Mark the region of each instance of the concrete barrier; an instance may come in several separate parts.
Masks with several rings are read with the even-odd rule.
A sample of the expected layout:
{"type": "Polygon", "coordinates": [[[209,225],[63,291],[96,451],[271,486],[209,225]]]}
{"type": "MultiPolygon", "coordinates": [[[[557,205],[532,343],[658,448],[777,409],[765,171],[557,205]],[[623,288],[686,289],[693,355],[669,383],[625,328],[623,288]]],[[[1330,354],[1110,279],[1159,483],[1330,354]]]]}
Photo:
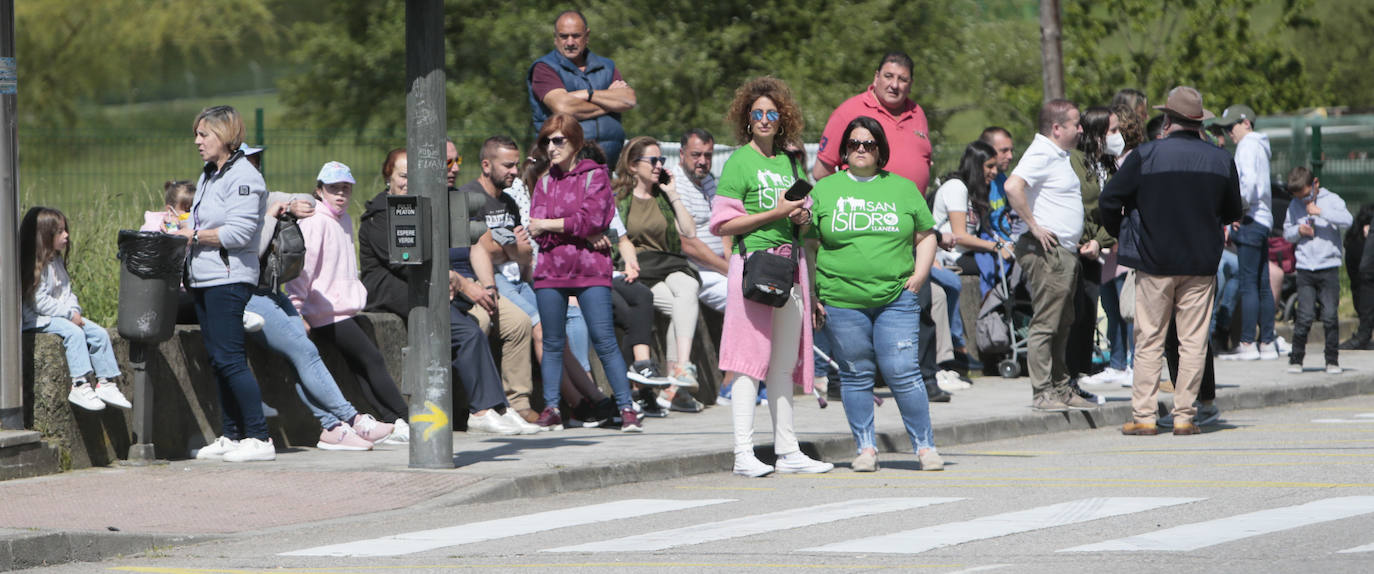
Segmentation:
{"type": "MultiPolygon", "coordinates": [[[[132,434],[132,411],[110,408],[93,413],[75,407],[66,400],[71,385],[61,340],[57,335],[24,333],[25,426],[40,433],[45,443],[59,450],[62,470],[108,465],[126,456],[135,439],[132,434]]],[[[219,392],[197,326],[182,325],[171,339],[146,351],[147,374],[154,396],[154,422],[151,439],[159,459],[180,459],[220,435],[219,392]]],[[[321,430],[317,421],[296,395],[297,374],[286,358],[250,342],[248,350],[250,365],[259,382],[265,402],[279,411],[279,416],[267,420],[278,449],[315,445],[321,430]]],[[[407,338],[401,319],[389,314],[361,314],[359,322],[378,344],[389,371],[407,395],[407,387],[401,379],[401,350],[407,338]]],[[[346,398],[361,411],[375,413],[341,354],[329,345],[320,345],[320,353],[346,398]]],[[[109,329],[118,361],[125,376],[119,381],[121,390],[135,402],[130,377],[132,371],[128,359],[129,343],[109,329]]],[[[454,417],[456,428],[465,429],[466,417],[454,417]]]]}

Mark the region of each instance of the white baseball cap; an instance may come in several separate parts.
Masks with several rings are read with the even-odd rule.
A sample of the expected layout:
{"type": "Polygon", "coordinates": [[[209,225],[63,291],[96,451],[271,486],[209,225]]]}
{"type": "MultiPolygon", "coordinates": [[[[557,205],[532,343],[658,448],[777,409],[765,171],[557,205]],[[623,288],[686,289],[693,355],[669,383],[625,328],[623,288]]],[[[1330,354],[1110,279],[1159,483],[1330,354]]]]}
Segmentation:
{"type": "Polygon", "coordinates": [[[316,179],[326,185],[343,182],[353,184],[357,183],[352,175],[350,168],[344,164],[336,161],[332,161],[324,164],[316,179]]]}
{"type": "Polygon", "coordinates": [[[240,144],[239,151],[243,152],[243,156],[250,156],[262,152],[264,148],[260,148],[249,146],[246,142],[240,144]]]}

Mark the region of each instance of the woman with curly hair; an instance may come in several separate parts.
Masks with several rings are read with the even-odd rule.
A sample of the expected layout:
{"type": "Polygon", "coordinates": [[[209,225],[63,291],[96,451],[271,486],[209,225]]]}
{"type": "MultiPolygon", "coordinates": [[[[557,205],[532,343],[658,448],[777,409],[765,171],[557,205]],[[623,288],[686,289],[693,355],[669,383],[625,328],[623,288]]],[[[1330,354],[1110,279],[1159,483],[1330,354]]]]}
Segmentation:
{"type": "Polygon", "coordinates": [[[776,307],[745,299],[743,290],[744,252],[770,252],[779,256],[799,258],[799,270],[806,268],[803,254],[794,252],[798,237],[810,220],[809,199],[789,200],[783,194],[808,171],[803,157],[788,150],[801,148],[802,116],[786,83],[770,76],[748,80],[736,92],[726,117],[741,145],[725,163],[712,206],[711,231],[718,236],[735,236],[729,263],[727,296],[719,365],[722,370],[736,373],[731,394],[744,399],[732,401],[735,450],[734,473],[757,478],[771,473],[776,469],[756,459],[753,446],[754,406],[750,400],[760,382],[766,383],[773,424],[777,471],[784,473],[820,473],[829,471],[834,465],[811,459],[801,452],[793,427],[792,384],[800,384],[810,394],[813,379],[812,326],[806,314],[812,303],[807,279],[798,272],[784,306],[776,307]]]}

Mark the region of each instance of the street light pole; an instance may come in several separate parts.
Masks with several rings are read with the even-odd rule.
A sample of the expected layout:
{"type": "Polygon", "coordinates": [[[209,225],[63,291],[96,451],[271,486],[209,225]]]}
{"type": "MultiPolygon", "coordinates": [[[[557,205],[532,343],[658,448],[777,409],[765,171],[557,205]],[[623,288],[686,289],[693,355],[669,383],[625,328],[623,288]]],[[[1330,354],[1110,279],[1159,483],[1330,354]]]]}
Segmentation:
{"type": "Polygon", "coordinates": [[[428,235],[431,247],[429,261],[411,269],[410,292],[414,305],[408,315],[408,342],[403,379],[410,394],[409,404],[411,431],[409,466],[415,468],[453,468],[451,417],[453,409],[450,352],[448,279],[449,261],[448,195],[446,181],[446,77],[444,69],[443,0],[406,0],[406,104],[408,193],[429,198],[428,235]]]}
{"type": "Polygon", "coordinates": [[[1044,101],[1065,98],[1062,53],[1060,15],[1060,0],[1040,0],[1040,24],[1042,36],[1042,67],[1043,97],[1044,101]]]}
{"type": "Polygon", "coordinates": [[[21,302],[18,225],[20,216],[19,211],[17,157],[17,68],[15,54],[15,0],[0,0],[0,428],[15,430],[23,429],[22,380],[21,302]]]}

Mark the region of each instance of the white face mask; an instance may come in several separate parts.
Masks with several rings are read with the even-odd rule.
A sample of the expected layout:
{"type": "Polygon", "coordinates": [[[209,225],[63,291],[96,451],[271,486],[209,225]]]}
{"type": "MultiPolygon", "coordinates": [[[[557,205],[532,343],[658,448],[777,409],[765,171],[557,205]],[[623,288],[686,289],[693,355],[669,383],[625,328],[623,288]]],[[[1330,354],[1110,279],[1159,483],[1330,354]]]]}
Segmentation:
{"type": "Polygon", "coordinates": [[[1114,157],[1119,156],[1124,150],[1125,145],[1124,138],[1119,132],[1108,134],[1106,141],[1106,153],[1114,157]]]}

